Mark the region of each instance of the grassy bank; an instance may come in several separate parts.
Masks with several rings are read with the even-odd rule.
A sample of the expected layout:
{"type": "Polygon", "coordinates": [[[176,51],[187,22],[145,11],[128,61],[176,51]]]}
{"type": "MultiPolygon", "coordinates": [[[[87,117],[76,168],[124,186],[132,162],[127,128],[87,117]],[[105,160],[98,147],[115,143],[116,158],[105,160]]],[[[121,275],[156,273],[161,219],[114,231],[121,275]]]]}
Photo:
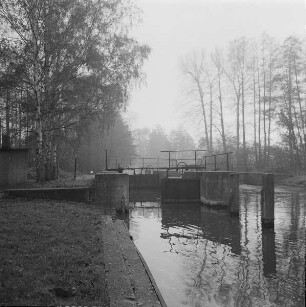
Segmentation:
{"type": "Polygon", "coordinates": [[[100,209],[93,206],[77,203],[73,203],[36,200],[30,201],[0,199],[0,281],[1,285],[0,298],[0,305],[85,305],[108,306],[108,298],[105,287],[103,255],[101,233],[100,209]]]}

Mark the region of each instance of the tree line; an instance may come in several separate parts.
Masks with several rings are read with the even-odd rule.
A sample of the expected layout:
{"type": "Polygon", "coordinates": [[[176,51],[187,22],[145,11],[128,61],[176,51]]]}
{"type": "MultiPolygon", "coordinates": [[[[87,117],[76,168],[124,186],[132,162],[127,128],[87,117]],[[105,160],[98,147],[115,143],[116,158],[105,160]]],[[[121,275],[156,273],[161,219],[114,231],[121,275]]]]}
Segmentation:
{"type": "Polygon", "coordinates": [[[142,45],[130,36],[129,31],[139,18],[139,10],[129,0],[116,0],[112,1],[102,0],[2,0],[0,6],[0,131],[2,147],[29,147],[34,149],[30,159],[34,164],[38,181],[50,180],[55,178],[59,159],[65,160],[65,155],[75,155],[93,136],[93,126],[98,124],[103,139],[103,134],[111,125],[122,109],[126,106],[132,86],[143,79],[142,65],[149,55],[150,49],[147,45],[142,45]]]}
{"type": "Polygon", "coordinates": [[[210,152],[234,151],[238,169],[247,170],[251,168],[260,170],[275,169],[306,169],[306,45],[305,40],[294,36],[287,37],[281,44],[264,32],[258,39],[251,39],[243,37],[230,41],[225,51],[217,48],[209,56],[203,51],[195,51],[185,56],[181,62],[181,71],[184,78],[183,85],[185,93],[184,108],[188,116],[201,122],[204,128],[204,136],[199,143],[210,152]]]}
{"type": "MultiPolygon", "coordinates": [[[[168,135],[161,126],[157,125],[154,129],[143,128],[141,129],[137,129],[133,131],[133,138],[136,148],[136,152],[138,156],[142,157],[159,158],[163,158],[167,159],[169,157],[165,154],[161,153],[162,150],[170,150],[174,151],[191,150],[195,149],[196,145],[191,135],[182,127],[175,129],[171,130],[168,135]]],[[[173,154],[173,158],[179,159],[188,158],[193,158],[192,152],[178,153],[173,154]]]]}

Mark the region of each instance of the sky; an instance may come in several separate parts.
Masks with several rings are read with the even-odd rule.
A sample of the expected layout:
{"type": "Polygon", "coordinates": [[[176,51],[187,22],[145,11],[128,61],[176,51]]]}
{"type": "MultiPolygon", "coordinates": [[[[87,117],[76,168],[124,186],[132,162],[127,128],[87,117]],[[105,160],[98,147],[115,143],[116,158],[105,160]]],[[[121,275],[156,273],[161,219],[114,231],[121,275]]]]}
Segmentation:
{"type": "Polygon", "coordinates": [[[133,30],[132,35],[141,43],[148,44],[152,50],[148,60],[143,67],[146,77],[145,84],[133,91],[125,116],[132,130],[146,127],[151,129],[160,124],[167,132],[180,126],[188,129],[196,140],[199,136],[194,126],[182,117],[179,106],[182,102],[182,86],[179,67],[180,59],[185,55],[195,50],[203,49],[208,53],[216,47],[226,47],[229,41],[243,36],[257,38],[265,31],[280,41],[291,34],[306,38],[306,0],[135,0],[136,4],[142,11],[142,22],[137,28],[133,30]]]}

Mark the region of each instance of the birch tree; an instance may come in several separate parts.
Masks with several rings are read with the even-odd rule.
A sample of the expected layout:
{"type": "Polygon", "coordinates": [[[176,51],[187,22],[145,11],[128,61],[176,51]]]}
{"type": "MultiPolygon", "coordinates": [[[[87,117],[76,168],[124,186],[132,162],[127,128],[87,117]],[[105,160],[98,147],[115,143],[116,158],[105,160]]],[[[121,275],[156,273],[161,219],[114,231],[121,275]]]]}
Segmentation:
{"type": "Polygon", "coordinates": [[[3,25],[8,28],[6,41],[12,46],[18,45],[10,50],[16,54],[15,71],[19,68],[21,72],[19,81],[27,93],[32,104],[30,110],[35,120],[31,131],[35,136],[37,180],[42,181],[51,179],[55,176],[56,144],[55,131],[60,131],[74,125],[98,112],[114,114],[128,102],[130,85],[142,78],[141,67],[149,52],[149,47],[140,44],[128,36],[128,30],[138,14],[127,1],[121,0],[112,1],[100,0],[75,1],[65,0],[2,0],[0,8],[0,19],[3,25]]]}

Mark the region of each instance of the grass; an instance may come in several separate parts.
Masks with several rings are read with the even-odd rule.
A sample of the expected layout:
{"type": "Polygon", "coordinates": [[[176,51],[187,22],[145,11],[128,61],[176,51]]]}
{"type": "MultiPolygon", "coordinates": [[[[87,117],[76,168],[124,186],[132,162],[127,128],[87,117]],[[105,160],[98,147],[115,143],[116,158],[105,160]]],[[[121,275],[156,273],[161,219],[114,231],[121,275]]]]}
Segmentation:
{"type": "Polygon", "coordinates": [[[36,200],[31,201],[0,199],[0,282],[1,286],[0,297],[0,305],[86,305],[109,306],[105,280],[101,232],[100,209],[94,206],[77,203],[36,200]]]}
{"type": "Polygon", "coordinates": [[[72,187],[92,187],[94,184],[94,175],[87,175],[81,174],[77,176],[75,180],[73,178],[73,174],[67,175],[69,174],[65,174],[65,176],[63,176],[58,179],[42,183],[36,182],[36,180],[34,179],[29,179],[23,183],[21,183],[11,187],[12,188],[45,188],[72,187]]]}

